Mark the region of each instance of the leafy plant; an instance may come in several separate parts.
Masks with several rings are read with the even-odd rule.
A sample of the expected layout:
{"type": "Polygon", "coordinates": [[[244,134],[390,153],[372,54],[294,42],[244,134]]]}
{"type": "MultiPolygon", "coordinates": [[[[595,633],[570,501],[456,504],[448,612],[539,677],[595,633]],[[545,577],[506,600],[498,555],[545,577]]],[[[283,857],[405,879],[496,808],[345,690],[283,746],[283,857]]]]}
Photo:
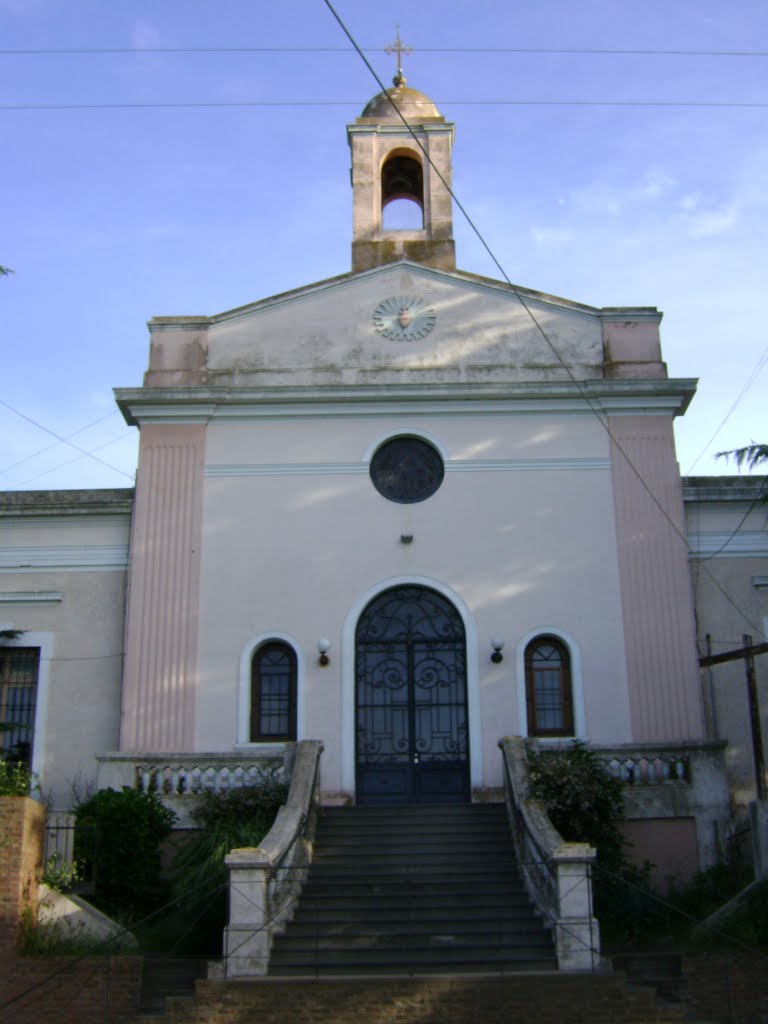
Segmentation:
{"type": "Polygon", "coordinates": [[[768,947],[768,881],[764,881],[749,891],[745,899],[726,917],[718,924],[718,933],[707,934],[703,931],[697,930],[695,937],[698,945],[723,947],[731,945],[733,941],[750,946],[768,947]]]}
{"type": "Polygon", "coordinates": [[[29,796],[32,791],[37,788],[37,778],[23,763],[7,761],[0,759],[0,796],[29,796]]]}
{"type": "Polygon", "coordinates": [[[221,792],[205,791],[199,795],[199,804],[192,813],[192,819],[203,827],[180,851],[174,862],[175,884],[190,893],[199,892],[201,900],[226,881],[227,874],[223,859],[233,848],[257,846],[270,829],[279,808],[286,800],[288,787],[276,769],[264,769],[259,784],[221,792]]]}
{"type": "Polygon", "coordinates": [[[160,842],[170,834],[176,815],[164,806],[157,795],[125,787],[119,792],[111,789],[101,790],[75,808],[75,823],[74,857],[93,878],[93,902],[110,914],[131,918],[154,908],[165,893],[161,877],[160,842]]]}
{"type": "Polygon", "coordinates": [[[20,923],[19,950],[24,956],[73,956],[104,955],[106,949],[111,953],[120,952],[119,947],[112,948],[105,940],[86,933],[84,924],[72,925],[60,919],[43,922],[35,921],[31,908],[27,908],[22,914],[20,923]]]}
{"type": "Polygon", "coordinates": [[[624,815],[623,782],[613,776],[594,751],[581,741],[576,741],[566,748],[528,753],[528,781],[530,794],[544,803],[555,827],[566,840],[591,843],[598,851],[598,857],[604,864],[619,868],[623,860],[623,838],[615,822],[624,815]]]}
{"type": "Polygon", "coordinates": [[[748,445],[732,450],[718,452],[715,457],[727,459],[733,458],[738,468],[741,469],[745,465],[751,470],[764,463],[768,462],[768,444],[762,443],[758,443],[753,441],[748,445]]]}
{"type": "Polygon", "coordinates": [[[54,852],[47,860],[42,876],[42,882],[50,888],[58,892],[66,892],[72,890],[77,882],[81,881],[85,877],[82,864],[77,861],[67,863],[59,852],[54,852]]]}
{"type": "Polygon", "coordinates": [[[621,922],[621,927],[634,930],[636,923],[644,921],[648,911],[647,874],[629,865],[624,855],[624,839],[617,825],[624,811],[623,782],[612,774],[594,751],[583,742],[577,740],[566,748],[530,752],[528,758],[528,781],[530,794],[544,803],[553,824],[565,840],[587,842],[598,850],[593,877],[593,891],[596,911],[602,924],[615,918],[621,922]]]}

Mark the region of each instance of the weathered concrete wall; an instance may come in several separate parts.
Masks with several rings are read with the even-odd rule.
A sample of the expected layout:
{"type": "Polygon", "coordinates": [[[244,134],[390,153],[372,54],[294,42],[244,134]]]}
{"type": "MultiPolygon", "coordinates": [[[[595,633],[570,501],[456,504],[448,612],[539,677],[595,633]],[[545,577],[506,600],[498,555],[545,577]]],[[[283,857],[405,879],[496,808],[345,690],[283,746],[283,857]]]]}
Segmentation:
{"type": "Polygon", "coordinates": [[[41,789],[54,808],[68,808],[73,802],[73,786],[82,792],[95,782],[95,756],[105,749],[115,749],[119,734],[125,586],[132,497],[132,490],[113,491],[11,492],[0,494],[0,627],[22,630],[22,635],[9,645],[41,649],[32,767],[40,779],[41,789]]]}
{"type": "MultiPolygon", "coordinates": [[[[754,644],[763,643],[768,635],[768,531],[766,527],[766,506],[759,501],[760,494],[768,492],[763,477],[699,477],[684,479],[684,494],[691,553],[690,569],[697,611],[697,639],[699,655],[720,654],[742,647],[744,634],[752,635],[754,644]]],[[[700,670],[709,736],[727,740],[726,761],[737,816],[745,822],[749,802],[755,799],[756,787],[745,665],[742,659],[700,670]]],[[[768,751],[768,654],[754,658],[763,742],[768,751]]]]}
{"type": "MultiPolygon", "coordinates": [[[[416,263],[398,263],[359,275],[344,275],[212,317],[158,317],[151,321],[150,367],[144,383],[150,387],[223,385],[230,386],[433,383],[571,380],[564,361],[575,380],[608,378],[663,379],[667,374],[658,349],[660,313],[653,308],[599,309],[522,288],[515,291],[503,283],[463,273],[444,273],[416,263]],[[435,314],[434,328],[422,338],[399,341],[385,338],[376,331],[372,317],[378,305],[391,296],[419,297],[435,314]]],[[[417,238],[407,244],[422,245],[417,238]]]]}

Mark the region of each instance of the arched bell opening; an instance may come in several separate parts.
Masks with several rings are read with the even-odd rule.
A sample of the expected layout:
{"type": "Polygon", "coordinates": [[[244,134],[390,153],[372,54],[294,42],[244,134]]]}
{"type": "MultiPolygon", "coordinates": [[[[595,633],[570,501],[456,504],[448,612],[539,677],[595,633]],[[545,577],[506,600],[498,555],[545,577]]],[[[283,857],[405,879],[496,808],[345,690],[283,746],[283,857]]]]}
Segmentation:
{"type": "Polygon", "coordinates": [[[424,229],[424,190],[423,169],[420,161],[406,151],[394,151],[383,164],[381,174],[382,230],[424,229]]]}

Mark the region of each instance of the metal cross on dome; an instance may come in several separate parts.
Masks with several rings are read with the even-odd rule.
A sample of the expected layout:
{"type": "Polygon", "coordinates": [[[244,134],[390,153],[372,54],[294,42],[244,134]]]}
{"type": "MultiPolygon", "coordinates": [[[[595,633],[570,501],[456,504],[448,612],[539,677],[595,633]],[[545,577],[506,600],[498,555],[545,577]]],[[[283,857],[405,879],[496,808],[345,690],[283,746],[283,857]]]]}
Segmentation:
{"type": "Polygon", "coordinates": [[[405,85],[406,81],[402,66],[402,59],[403,55],[409,55],[413,53],[413,48],[403,43],[400,37],[399,30],[399,24],[396,27],[396,39],[394,43],[384,47],[384,52],[390,54],[396,54],[397,72],[393,80],[395,87],[405,85]]]}

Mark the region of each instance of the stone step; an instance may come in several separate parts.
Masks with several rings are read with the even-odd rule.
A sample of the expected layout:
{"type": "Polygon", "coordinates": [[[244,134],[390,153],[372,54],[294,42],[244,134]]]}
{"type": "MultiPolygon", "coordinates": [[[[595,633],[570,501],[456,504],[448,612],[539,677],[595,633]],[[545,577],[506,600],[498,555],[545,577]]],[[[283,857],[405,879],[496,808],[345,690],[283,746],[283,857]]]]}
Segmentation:
{"type": "MultiPolygon", "coordinates": [[[[505,830],[497,834],[481,833],[475,836],[465,835],[452,839],[449,843],[443,836],[431,834],[421,837],[408,835],[407,852],[413,857],[426,857],[438,855],[458,857],[485,851],[490,854],[511,845],[509,832],[505,830]]],[[[389,834],[385,837],[378,836],[373,833],[363,836],[346,833],[342,836],[317,835],[316,841],[319,846],[318,855],[323,857],[330,856],[348,857],[366,851],[384,854],[403,850],[405,846],[402,835],[389,834]]]]}
{"type": "Polygon", "coordinates": [[[429,1021],[450,1024],[585,1024],[682,1024],[687,1018],[683,1007],[658,1006],[651,990],[627,987],[621,975],[566,975],[553,972],[512,971],[492,976],[469,973],[438,976],[403,977],[392,973],[382,979],[360,976],[341,979],[273,978],[260,981],[205,981],[198,983],[197,999],[169,999],[169,1011],[162,1024],[210,1024],[214,1021],[236,1021],[240,1024],[296,1024],[300,1021],[331,1021],[335,1024],[411,1024],[429,1021]]]}
{"type": "Polygon", "coordinates": [[[315,927],[347,926],[351,927],[384,929],[397,925],[418,931],[421,926],[425,930],[433,929],[437,923],[456,921],[455,928],[481,931],[484,927],[495,930],[514,928],[518,922],[527,928],[530,921],[539,929],[543,929],[542,922],[532,909],[528,901],[520,900],[516,905],[503,909],[491,906],[454,907],[447,901],[436,902],[432,901],[416,906],[403,902],[387,907],[369,901],[363,905],[350,901],[344,904],[328,901],[314,901],[301,906],[286,927],[292,930],[299,924],[315,927]]]}
{"type": "Polygon", "coordinates": [[[163,1011],[165,997],[194,993],[195,980],[206,977],[207,959],[192,957],[171,957],[160,955],[144,955],[142,966],[140,1004],[142,1011],[146,1013],[163,1011]]]}
{"type": "Polygon", "coordinates": [[[400,940],[405,946],[417,948],[423,945],[463,942],[470,944],[490,944],[507,941],[514,944],[530,939],[536,946],[551,944],[548,930],[541,927],[541,923],[532,915],[528,918],[498,919],[486,921],[463,919],[451,920],[447,917],[431,920],[384,920],[368,917],[357,920],[334,920],[316,921],[304,917],[291,921],[292,941],[298,944],[314,944],[319,940],[334,944],[354,945],[358,943],[368,945],[378,940],[384,945],[400,940]]]}
{"type": "Polygon", "coordinates": [[[472,945],[446,943],[427,948],[390,948],[375,946],[368,948],[291,948],[282,949],[270,960],[270,974],[274,976],[280,970],[306,968],[309,974],[316,970],[334,974],[344,974],[347,970],[364,968],[369,975],[387,970],[406,974],[427,971],[444,973],[457,970],[478,970],[489,971],[513,965],[524,966],[531,970],[549,970],[557,968],[554,953],[524,945],[503,947],[498,944],[472,945]]]}
{"type": "Polygon", "coordinates": [[[457,904],[476,897],[503,897],[519,895],[525,892],[522,882],[516,874],[506,878],[502,875],[490,876],[486,874],[467,875],[447,874],[443,876],[403,875],[388,874],[355,876],[339,872],[328,872],[321,875],[311,872],[302,892],[306,896],[324,894],[328,896],[342,895],[348,893],[356,898],[370,896],[380,900],[401,894],[404,899],[410,899],[431,896],[452,898],[457,904]]]}

